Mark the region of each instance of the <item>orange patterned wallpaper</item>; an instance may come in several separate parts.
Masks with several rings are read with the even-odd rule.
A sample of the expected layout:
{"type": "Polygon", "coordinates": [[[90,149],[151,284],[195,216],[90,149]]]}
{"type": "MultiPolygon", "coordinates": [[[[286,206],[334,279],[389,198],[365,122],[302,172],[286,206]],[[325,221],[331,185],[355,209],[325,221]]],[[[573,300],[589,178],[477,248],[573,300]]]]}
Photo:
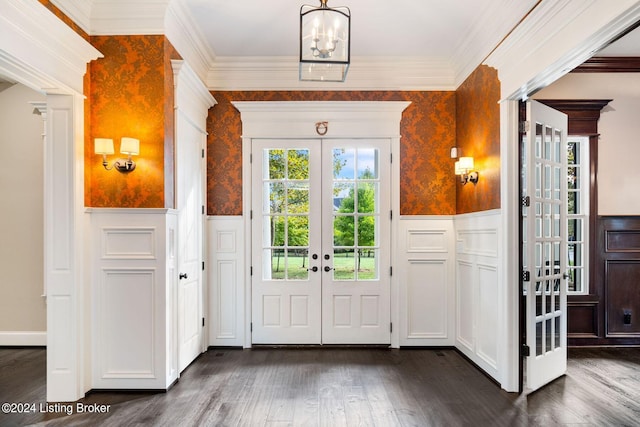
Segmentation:
{"type": "Polygon", "coordinates": [[[99,36],[91,37],[91,42],[105,57],[90,63],[89,106],[90,131],[85,143],[86,159],[85,172],[88,176],[86,192],[87,205],[95,207],[161,208],[173,206],[173,136],[173,85],[167,62],[172,57],[177,55],[164,36],[99,36]],[[108,159],[111,165],[119,155],[120,139],[123,135],[140,139],[140,155],[135,157],[137,168],[133,173],[125,174],[113,170],[107,171],[103,168],[101,156],[93,154],[93,139],[97,137],[113,138],[116,154],[108,159]],[[171,184],[165,195],[165,180],[171,184]],[[170,147],[171,153],[165,153],[165,144],[170,147]],[[164,170],[172,176],[167,177],[164,170]]]}
{"type": "MultiPolygon", "coordinates": [[[[462,155],[474,157],[475,168],[479,173],[479,180],[476,185],[469,183],[464,186],[457,181],[456,213],[460,214],[500,208],[500,110],[498,102],[500,98],[500,84],[496,70],[487,66],[479,66],[456,91],[456,123],[457,145],[462,151],[462,155]]],[[[453,169],[453,158],[449,167],[453,169]]]]}
{"type": "Polygon", "coordinates": [[[407,100],[413,102],[403,113],[401,125],[401,173],[400,194],[402,215],[450,215],[456,213],[455,182],[453,175],[453,164],[449,156],[449,150],[455,141],[455,92],[403,92],[381,91],[336,91],[332,92],[310,91],[286,91],[266,92],[257,91],[253,92],[211,92],[218,103],[210,110],[208,119],[207,198],[207,211],[209,215],[242,215],[242,147],[240,114],[230,102],[235,101],[386,101],[407,100]]]}

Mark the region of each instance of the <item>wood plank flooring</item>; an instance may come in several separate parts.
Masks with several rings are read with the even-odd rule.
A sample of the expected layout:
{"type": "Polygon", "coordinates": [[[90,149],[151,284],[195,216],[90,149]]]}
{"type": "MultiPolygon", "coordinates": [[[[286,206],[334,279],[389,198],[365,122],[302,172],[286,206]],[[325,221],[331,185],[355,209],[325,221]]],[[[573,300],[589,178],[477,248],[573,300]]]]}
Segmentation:
{"type": "MultiPolygon", "coordinates": [[[[184,372],[179,382],[167,393],[133,393],[91,392],[81,403],[111,405],[107,414],[50,413],[0,414],[0,426],[48,425],[55,426],[320,426],[545,426],[570,425],[605,426],[640,426],[640,348],[569,349],[568,374],[534,394],[521,395],[504,392],[454,350],[428,349],[405,349],[399,350],[354,348],[288,349],[212,349],[201,356],[184,372]]],[[[45,403],[46,351],[42,349],[0,349],[0,402],[45,403]]]]}

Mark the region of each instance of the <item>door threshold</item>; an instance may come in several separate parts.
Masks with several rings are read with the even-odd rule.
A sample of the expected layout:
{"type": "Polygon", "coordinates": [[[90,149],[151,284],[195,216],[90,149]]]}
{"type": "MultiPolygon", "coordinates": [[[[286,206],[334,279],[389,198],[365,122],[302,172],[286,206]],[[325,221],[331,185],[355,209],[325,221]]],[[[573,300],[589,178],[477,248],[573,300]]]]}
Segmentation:
{"type": "Polygon", "coordinates": [[[390,344],[252,344],[252,349],[260,350],[261,349],[389,349],[391,348],[390,344]]]}

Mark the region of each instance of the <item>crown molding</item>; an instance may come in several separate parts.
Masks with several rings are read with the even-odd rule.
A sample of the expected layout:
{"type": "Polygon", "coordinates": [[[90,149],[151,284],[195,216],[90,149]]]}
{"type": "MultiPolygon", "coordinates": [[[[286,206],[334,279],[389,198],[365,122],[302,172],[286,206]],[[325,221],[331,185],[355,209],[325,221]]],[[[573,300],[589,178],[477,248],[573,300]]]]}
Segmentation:
{"type": "Polygon", "coordinates": [[[165,23],[165,33],[167,37],[182,57],[190,66],[203,82],[206,79],[209,69],[216,59],[213,52],[202,33],[199,29],[183,2],[177,1],[172,1],[169,5],[167,12],[165,23]]]}
{"type": "Polygon", "coordinates": [[[14,79],[34,89],[38,89],[45,93],[83,93],[83,79],[86,72],[87,63],[103,55],[68,26],[37,1],[3,0],[0,4],[0,71],[14,79]],[[42,76],[46,71],[46,77],[42,76]]]}
{"type": "Polygon", "coordinates": [[[153,35],[165,33],[165,17],[170,0],[93,0],[91,11],[91,28],[90,35],[153,35]]]}
{"type": "Polygon", "coordinates": [[[621,0],[614,2],[558,0],[554,2],[541,2],[524,20],[494,51],[484,63],[498,69],[503,99],[523,99],[561,77],[582,63],[632,25],[640,18],[640,0],[621,0]]]}
{"type": "Polygon", "coordinates": [[[91,24],[91,11],[93,0],[51,0],[51,3],[55,6],[83,30],[88,34],[90,34],[91,24]]]}
{"type": "Polygon", "coordinates": [[[477,20],[480,24],[469,28],[454,50],[453,61],[456,65],[455,69],[456,77],[456,86],[460,86],[467,78],[504,38],[505,34],[509,34],[518,24],[535,6],[540,0],[523,0],[516,2],[512,0],[498,0],[496,7],[483,9],[478,13],[477,20]],[[498,21],[495,15],[497,10],[509,14],[498,21]]]}
{"type": "Polygon", "coordinates": [[[450,62],[443,60],[427,61],[421,58],[394,57],[384,58],[364,58],[353,57],[345,82],[320,82],[298,81],[298,57],[217,57],[210,69],[205,82],[209,89],[225,91],[236,90],[394,90],[420,90],[451,91],[456,89],[455,78],[450,62]]]}

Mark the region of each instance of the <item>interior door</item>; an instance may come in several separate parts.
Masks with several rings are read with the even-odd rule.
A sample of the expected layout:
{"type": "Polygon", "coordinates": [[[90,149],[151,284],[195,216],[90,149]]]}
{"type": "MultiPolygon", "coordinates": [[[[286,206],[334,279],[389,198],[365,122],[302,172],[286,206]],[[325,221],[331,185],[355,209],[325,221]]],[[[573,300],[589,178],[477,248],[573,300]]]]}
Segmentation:
{"type": "Polygon", "coordinates": [[[202,271],[203,249],[202,239],[203,173],[203,152],[206,136],[178,111],[176,125],[179,132],[176,142],[176,199],[178,214],[178,269],[179,273],[178,288],[178,362],[180,373],[203,351],[202,330],[202,271]]]}
{"type": "Polygon", "coordinates": [[[342,140],[323,140],[323,231],[323,288],[322,297],[323,319],[323,343],[340,344],[390,344],[390,255],[389,251],[390,233],[390,145],[388,140],[342,140]]]}
{"type": "Polygon", "coordinates": [[[567,118],[565,114],[537,102],[531,100],[527,105],[527,121],[529,126],[522,144],[523,233],[523,294],[526,306],[526,343],[529,354],[526,358],[524,385],[525,391],[533,391],[564,374],[567,362],[566,337],[566,286],[567,256],[566,203],[567,197],[566,156],[567,118]]]}
{"type": "Polygon", "coordinates": [[[257,344],[294,344],[353,343],[390,344],[390,291],[389,287],[390,197],[390,140],[252,140],[252,343],[257,344]]]}

